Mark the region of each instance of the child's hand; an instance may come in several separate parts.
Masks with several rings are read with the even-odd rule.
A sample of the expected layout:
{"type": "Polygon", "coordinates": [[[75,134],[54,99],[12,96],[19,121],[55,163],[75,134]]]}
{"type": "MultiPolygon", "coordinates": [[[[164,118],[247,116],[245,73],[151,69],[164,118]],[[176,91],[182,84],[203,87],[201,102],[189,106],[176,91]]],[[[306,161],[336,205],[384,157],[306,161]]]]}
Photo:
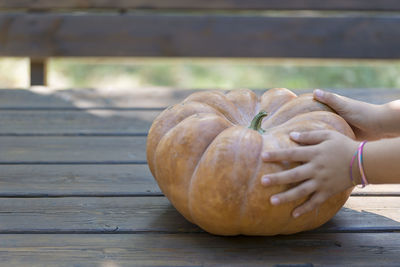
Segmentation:
{"type": "Polygon", "coordinates": [[[333,109],[350,124],[356,136],[357,140],[375,140],[386,136],[385,129],[383,129],[382,123],[384,115],[384,107],[381,105],[376,105],[351,99],[349,98],[317,89],[314,92],[314,98],[319,101],[329,106],[333,109]]]}
{"type": "Polygon", "coordinates": [[[294,210],[292,216],[297,217],[316,208],[331,196],[353,186],[350,177],[349,168],[351,160],[358,146],[357,142],[335,131],[322,130],[299,133],[291,133],[290,135],[293,140],[301,144],[308,145],[294,148],[280,150],[263,153],[262,158],[265,161],[282,161],[301,162],[303,164],[295,168],[277,173],[269,174],[262,177],[262,184],[266,186],[302,182],[297,186],[285,192],[280,193],[271,197],[271,204],[275,205],[299,199],[306,196],[311,195],[310,199],[294,210]]]}

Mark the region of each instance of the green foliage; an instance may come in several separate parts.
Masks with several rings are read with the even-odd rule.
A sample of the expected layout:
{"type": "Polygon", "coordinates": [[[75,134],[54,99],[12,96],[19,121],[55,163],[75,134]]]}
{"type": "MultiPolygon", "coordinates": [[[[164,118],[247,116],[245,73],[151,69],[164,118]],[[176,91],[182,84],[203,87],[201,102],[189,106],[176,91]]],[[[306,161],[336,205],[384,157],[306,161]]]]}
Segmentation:
{"type": "Polygon", "coordinates": [[[270,62],[259,60],[208,60],[159,60],[155,59],[149,60],[138,59],[121,64],[115,63],[110,64],[104,63],[99,64],[93,63],[75,63],[70,61],[60,60],[52,64],[53,72],[63,73],[68,82],[68,86],[80,87],[119,86],[127,87],[148,86],[164,86],[180,88],[219,88],[223,89],[244,88],[261,89],[275,87],[302,88],[400,88],[400,63],[396,62],[389,63],[360,61],[356,62],[335,62],[330,64],[329,61],[308,63],[307,61],[297,62],[284,61],[281,65],[279,61],[270,62]]]}
{"type": "MultiPolygon", "coordinates": [[[[62,59],[50,59],[48,67],[48,82],[49,86],[58,88],[117,87],[129,88],[155,86],[162,86],[178,88],[201,88],[208,89],[215,88],[226,89],[241,88],[262,89],[276,87],[285,87],[294,89],[305,88],[400,88],[400,61],[347,61],[311,60],[293,60],[237,59],[145,59],[141,58],[123,59],[106,59],[102,58],[90,59],[62,59]]],[[[28,87],[28,59],[2,58],[0,62],[0,87],[28,87]]]]}

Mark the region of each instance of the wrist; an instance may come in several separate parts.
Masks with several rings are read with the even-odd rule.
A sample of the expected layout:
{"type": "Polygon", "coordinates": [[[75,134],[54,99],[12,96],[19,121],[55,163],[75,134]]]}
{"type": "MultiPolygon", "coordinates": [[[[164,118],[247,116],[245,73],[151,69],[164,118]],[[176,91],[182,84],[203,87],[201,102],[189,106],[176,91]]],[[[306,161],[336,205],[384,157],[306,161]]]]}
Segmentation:
{"type": "Polygon", "coordinates": [[[369,184],[369,182],[366,175],[364,167],[365,163],[364,162],[364,148],[367,141],[363,141],[358,144],[357,152],[354,155],[351,162],[351,172],[353,185],[362,185],[362,188],[369,184]]]}
{"type": "Polygon", "coordinates": [[[395,101],[382,105],[381,104],[378,108],[377,116],[378,120],[377,124],[382,134],[382,138],[394,137],[400,135],[400,126],[399,128],[400,120],[400,103],[396,101],[395,101]]]}
{"type": "Polygon", "coordinates": [[[362,179],[361,174],[359,170],[359,164],[357,159],[358,157],[358,150],[359,144],[358,142],[354,142],[352,146],[352,160],[351,169],[352,185],[361,185],[362,183],[362,179]]]}

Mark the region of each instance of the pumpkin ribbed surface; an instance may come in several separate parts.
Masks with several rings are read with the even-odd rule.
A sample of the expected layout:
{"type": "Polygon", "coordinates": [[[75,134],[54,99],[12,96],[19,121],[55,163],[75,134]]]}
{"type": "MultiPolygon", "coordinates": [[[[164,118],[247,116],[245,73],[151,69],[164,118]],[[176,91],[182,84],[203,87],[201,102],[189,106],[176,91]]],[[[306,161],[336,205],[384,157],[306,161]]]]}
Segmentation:
{"type": "Polygon", "coordinates": [[[210,233],[221,235],[266,235],[289,234],[316,228],[332,218],[343,205],[351,193],[351,189],[331,197],[318,208],[295,219],[291,215],[292,210],[304,202],[306,198],[273,207],[269,201],[271,195],[287,190],[295,185],[262,186],[260,180],[263,175],[294,167],[297,164],[284,162],[266,163],[261,160],[261,152],[297,146],[288,136],[291,131],[305,131],[323,129],[336,130],[354,139],[354,134],[350,126],[327,106],[314,100],[310,93],[297,96],[288,89],[278,88],[266,91],[260,98],[251,90],[235,90],[225,94],[217,91],[205,91],[192,94],[182,102],[163,111],[152,124],[147,141],[147,158],[150,169],[160,188],[176,209],[188,220],[210,233]],[[262,120],[261,127],[266,131],[262,133],[248,128],[254,118],[262,109],[269,115],[262,120]]]}

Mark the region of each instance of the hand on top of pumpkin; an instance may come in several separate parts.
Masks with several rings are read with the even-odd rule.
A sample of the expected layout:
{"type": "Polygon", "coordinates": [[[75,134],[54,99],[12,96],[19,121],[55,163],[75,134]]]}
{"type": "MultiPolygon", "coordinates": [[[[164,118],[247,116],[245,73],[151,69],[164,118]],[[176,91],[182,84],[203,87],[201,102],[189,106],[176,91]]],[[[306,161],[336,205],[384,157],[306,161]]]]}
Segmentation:
{"type": "Polygon", "coordinates": [[[313,95],[315,99],[329,106],[343,118],[345,119],[348,124],[352,127],[357,140],[376,140],[381,138],[390,136],[390,125],[386,125],[382,123],[383,119],[385,116],[387,105],[377,105],[359,101],[349,98],[332,93],[323,91],[319,89],[315,90],[313,95]]]}
{"type": "Polygon", "coordinates": [[[262,177],[262,184],[266,186],[291,184],[296,183],[300,184],[284,192],[271,196],[270,200],[272,205],[277,205],[300,199],[312,195],[309,199],[293,210],[292,217],[297,217],[316,208],[330,197],[353,186],[350,177],[349,170],[347,167],[354,153],[357,149],[358,143],[346,136],[335,131],[323,130],[298,133],[300,132],[292,132],[290,136],[292,140],[304,146],[278,150],[263,153],[262,157],[265,162],[280,161],[288,161],[302,164],[294,168],[276,173],[269,174],[262,177]]]}

